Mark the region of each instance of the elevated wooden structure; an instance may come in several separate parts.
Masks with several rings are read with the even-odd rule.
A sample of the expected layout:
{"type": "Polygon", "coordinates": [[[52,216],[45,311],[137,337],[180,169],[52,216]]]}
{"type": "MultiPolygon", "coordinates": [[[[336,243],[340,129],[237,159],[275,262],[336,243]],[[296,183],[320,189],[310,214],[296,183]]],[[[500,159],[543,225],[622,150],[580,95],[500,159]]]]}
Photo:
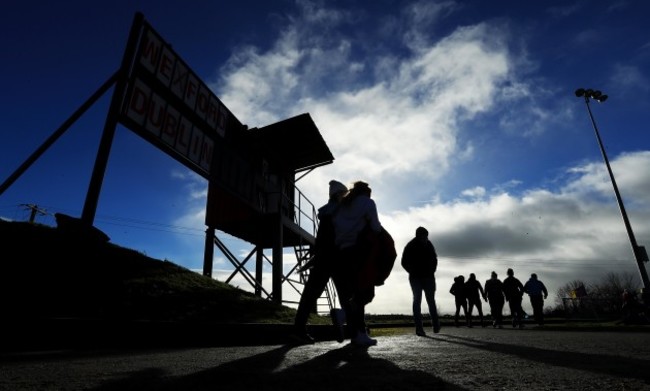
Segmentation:
{"type": "MultiPolygon", "coordinates": [[[[261,128],[245,129],[232,136],[227,145],[229,149],[216,152],[210,183],[206,218],[207,232],[204,262],[204,274],[211,275],[214,243],[236,268],[228,281],[240,272],[254,288],[256,294],[282,302],[282,284],[288,281],[298,292],[302,291],[297,285],[303,283],[307,274],[296,272],[311,256],[318,224],[315,207],[296,185],[297,179],[316,168],[333,162],[334,158],[309,114],[305,113],[261,128]],[[216,235],[217,230],[247,241],[255,247],[244,260],[237,260],[216,235]],[[283,269],[283,249],[287,247],[293,247],[298,262],[286,274],[283,269]],[[272,291],[267,291],[262,285],[263,264],[267,260],[272,266],[272,291]],[[256,254],[255,276],[246,270],[245,264],[256,254]],[[272,260],[265,257],[263,252],[272,248],[272,260]],[[232,173],[233,161],[238,161],[236,173],[232,173]],[[232,153],[239,157],[234,159],[232,153]]],[[[330,309],[333,293],[329,288],[325,295],[330,309]]]]}

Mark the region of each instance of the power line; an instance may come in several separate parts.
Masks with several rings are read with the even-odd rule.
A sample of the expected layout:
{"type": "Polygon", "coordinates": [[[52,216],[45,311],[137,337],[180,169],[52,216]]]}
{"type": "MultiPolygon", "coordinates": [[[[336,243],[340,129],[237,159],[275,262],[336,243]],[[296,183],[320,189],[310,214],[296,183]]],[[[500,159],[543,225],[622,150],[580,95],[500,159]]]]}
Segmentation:
{"type": "MultiPolygon", "coordinates": [[[[125,217],[106,215],[97,215],[96,222],[100,222],[100,223],[149,231],[162,232],[194,236],[205,236],[205,229],[150,221],[139,219],[125,217]]],[[[46,206],[50,210],[56,210],[62,213],[71,214],[77,213],[77,211],[59,208],[52,206],[46,206]]],[[[232,238],[238,239],[229,234],[225,234],[232,238]]],[[[52,216],[55,214],[53,213],[47,213],[47,215],[52,216]]],[[[31,205],[29,204],[21,204],[17,206],[31,205]]],[[[12,209],[16,207],[16,205],[11,205],[12,209]]]]}
{"type": "MultiPolygon", "coordinates": [[[[456,256],[448,255],[442,256],[438,255],[439,260],[450,259],[457,263],[466,264],[479,262],[479,261],[509,265],[517,264],[522,265],[534,264],[557,265],[565,265],[601,267],[610,266],[613,264],[629,262],[629,260],[603,259],[551,259],[529,258],[519,258],[515,259],[485,256],[456,256]]],[[[205,233],[204,229],[164,223],[126,217],[106,215],[97,215],[96,221],[106,224],[143,230],[195,236],[203,236],[205,233]]],[[[73,211],[47,206],[51,210],[59,210],[70,213],[74,213],[73,211]]],[[[51,213],[47,213],[45,208],[38,208],[48,215],[54,215],[51,213]]],[[[25,207],[30,205],[37,206],[32,204],[20,204],[19,206],[25,207]]]]}
{"type": "Polygon", "coordinates": [[[542,267],[553,268],[560,270],[568,267],[575,268],[611,269],[614,267],[619,268],[623,265],[627,265],[630,261],[629,259],[558,259],[549,259],[515,258],[511,259],[483,257],[471,257],[439,256],[439,268],[441,263],[452,263],[462,267],[472,265],[472,267],[477,263],[489,264],[493,267],[495,266],[510,267],[514,266],[528,268],[533,267],[538,268],[542,267]]]}
{"type": "Polygon", "coordinates": [[[176,233],[190,235],[203,235],[205,231],[202,229],[182,226],[148,221],[129,218],[102,215],[98,215],[96,220],[108,224],[154,231],[176,233]]]}
{"type": "Polygon", "coordinates": [[[460,263],[474,263],[478,261],[488,261],[494,263],[494,262],[502,264],[511,264],[515,263],[520,264],[546,264],[575,265],[583,263],[587,263],[590,265],[610,265],[614,263],[627,262],[630,260],[620,259],[553,259],[525,258],[508,259],[502,258],[480,257],[454,256],[438,256],[438,260],[445,259],[450,259],[460,263]]]}

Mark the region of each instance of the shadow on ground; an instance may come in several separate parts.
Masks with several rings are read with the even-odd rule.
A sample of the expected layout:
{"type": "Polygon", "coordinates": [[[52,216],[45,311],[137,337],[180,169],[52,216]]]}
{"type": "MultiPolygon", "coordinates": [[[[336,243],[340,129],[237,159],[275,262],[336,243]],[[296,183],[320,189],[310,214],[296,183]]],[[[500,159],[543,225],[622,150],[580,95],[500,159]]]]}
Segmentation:
{"type": "Polygon", "coordinates": [[[123,379],[106,383],[99,387],[93,389],[94,391],[155,389],[156,390],[292,390],[307,389],[311,391],[326,390],[409,390],[465,390],[422,371],[401,369],[393,363],[385,359],[371,357],[366,349],[348,344],[340,348],[331,350],[291,367],[281,368],[288,352],[293,348],[289,345],[282,346],[265,353],[230,362],[201,372],[172,379],[165,377],[164,371],[152,369],[136,372],[123,379]]]}

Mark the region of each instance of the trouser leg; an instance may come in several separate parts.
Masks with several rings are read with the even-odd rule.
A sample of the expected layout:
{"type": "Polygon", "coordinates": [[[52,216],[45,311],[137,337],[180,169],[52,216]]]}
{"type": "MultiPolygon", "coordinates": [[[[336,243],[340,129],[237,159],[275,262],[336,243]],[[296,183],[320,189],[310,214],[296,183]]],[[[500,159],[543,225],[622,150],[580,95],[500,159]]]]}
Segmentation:
{"type": "Polygon", "coordinates": [[[424,292],[428,307],[432,323],[433,329],[436,330],[440,327],[436,304],[435,299],[435,292],[436,288],[435,283],[435,279],[431,278],[424,281],[424,292]]]}
{"type": "Polygon", "coordinates": [[[409,278],[409,282],[412,290],[412,310],[416,332],[424,332],[422,315],[421,311],[422,293],[423,288],[420,280],[415,278],[409,278]]]}
{"type": "Polygon", "coordinates": [[[302,293],[300,299],[295,318],[294,323],[297,328],[305,328],[306,326],[309,315],[314,309],[317,301],[323,292],[329,279],[329,273],[319,266],[315,266],[310,272],[302,293]]]}

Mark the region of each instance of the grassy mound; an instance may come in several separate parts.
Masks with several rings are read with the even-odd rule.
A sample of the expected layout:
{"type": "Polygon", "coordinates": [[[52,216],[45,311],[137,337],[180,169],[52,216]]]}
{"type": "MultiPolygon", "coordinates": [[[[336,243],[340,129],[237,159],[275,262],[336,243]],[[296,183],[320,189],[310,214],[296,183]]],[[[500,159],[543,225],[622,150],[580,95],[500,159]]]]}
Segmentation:
{"type": "Polygon", "coordinates": [[[68,318],[169,321],[206,321],[226,323],[292,323],[296,310],[258,297],[248,292],[194,272],[168,261],[154,259],[136,251],[118,246],[95,235],[86,234],[60,225],[56,228],[32,223],[0,221],[0,242],[2,246],[2,271],[0,275],[0,287],[5,305],[4,313],[8,318],[33,319],[68,318]]]}

